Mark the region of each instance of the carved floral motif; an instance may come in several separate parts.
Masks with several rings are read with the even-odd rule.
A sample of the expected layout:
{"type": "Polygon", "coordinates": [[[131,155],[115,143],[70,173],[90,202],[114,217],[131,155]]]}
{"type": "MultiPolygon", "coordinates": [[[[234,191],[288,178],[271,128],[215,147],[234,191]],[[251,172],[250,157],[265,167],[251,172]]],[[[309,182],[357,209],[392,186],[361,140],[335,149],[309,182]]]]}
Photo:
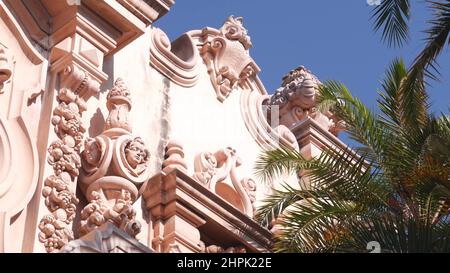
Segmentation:
{"type": "Polygon", "coordinates": [[[240,17],[235,18],[230,16],[225,22],[219,31],[205,28],[202,33],[204,43],[200,51],[203,58],[208,67],[208,71],[210,75],[212,84],[216,91],[217,98],[222,102],[230,95],[231,91],[239,85],[242,87],[245,81],[260,71],[258,67],[249,55],[248,50],[252,45],[246,29],[243,26],[243,19],[240,17]]]}
{"type": "Polygon", "coordinates": [[[132,206],[133,200],[129,191],[125,189],[122,189],[119,197],[114,201],[114,205],[110,205],[102,189],[90,192],[92,201],[81,211],[81,223],[80,234],[84,235],[110,220],[112,222],[118,227],[124,230],[131,235],[135,236],[140,232],[141,224],[135,220],[136,212],[132,206]]]}
{"type": "Polygon", "coordinates": [[[48,163],[53,167],[54,175],[50,175],[46,180],[42,192],[47,207],[51,214],[44,216],[41,220],[39,226],[40,232],[38,237],[45,247],[47,252],[54,252],[59,250],[69,241],[73,239],[72,231],[68,228],[75,216],[75,212],[76,206],[79,202],[70,186],[76,179],[79,173],[78,169],[82,166],[79,153],[83,138],[84,128],[81,121],[81,113],[86,109],[84,101],[71,91],[67,89],[62,89],[58,95],[59,105],[54,109],[53,114],[52,123],[55,127],[55,132],[60,139],[51,143],[48,149],[48,163]]]}
{"type": "Polygon", "coordinates": [[[210,188],[211,181],[215,174],[216,174],[217,162],[216,158],[213,154],[209,152],[205,152],[198,155],[195,160],[194,165],[195,163],[194,170],[195,168],[194,178],[201,182],[205,187],[210,188]]]}
{"type": "Polygon", "coordinates": [[[230,40],[234,40],[238,41],[243,45],[245,49],[248,49],[252,47],[252,45],[250,37],[247,30],[243,26],[243,19],[242,17],[238,17],[234,18],[235,17],[232,16],[228,17],[224,24],[220,29],[221,32],[226,38],[230,40]]]}
{"type": "Polygon", "coordinates": [[[57,140],[50,144],[48,151],[49,155],[47,160],[49,164],[53,167],[55,174],[58,175],[62,173],[62,172],[66,172],[75,177],[79,175],[79,168],[81,167],[81,163],[80,156],[76,153],[76,149],[74,147],[70,147],[71,145],[67,145],[65,141],[57,140]]]}
{"type": "Polygon", "coordinates": [[[256,209],[255,207],[256,195],[257,185],[255,181],[253,179],[249,178],[245,178],[241,180],[241,183],[245,190],[248,196],[252,206],[253,210],[254,213],[256,209]]]}

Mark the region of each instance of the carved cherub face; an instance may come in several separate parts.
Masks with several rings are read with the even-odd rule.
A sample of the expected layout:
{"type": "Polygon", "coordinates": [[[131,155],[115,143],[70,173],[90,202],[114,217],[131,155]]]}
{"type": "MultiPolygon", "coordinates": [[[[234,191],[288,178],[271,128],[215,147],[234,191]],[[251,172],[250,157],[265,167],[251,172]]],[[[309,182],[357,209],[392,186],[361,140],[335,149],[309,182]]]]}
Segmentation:
{"type": "Polygon", "coordinates": [[[139,166],[144,164],[148,161],[149,157],[149,153],[147,149],[145,148],[144,143],[141,138],[135,138],[133,141],[129,142],[125,148],[125,153],[126,159],[129,165],[134,169],[135,169],[139,166]]]}
{"type": "Polygon", "coordinates": [[[85,143],[85,149],[83,153],[85,159],[88,164],[95,166],[98,164],[101,158],[101,148],[99,144],[96,140],[91,138],[92,139],[88,139],[85,143]]]}

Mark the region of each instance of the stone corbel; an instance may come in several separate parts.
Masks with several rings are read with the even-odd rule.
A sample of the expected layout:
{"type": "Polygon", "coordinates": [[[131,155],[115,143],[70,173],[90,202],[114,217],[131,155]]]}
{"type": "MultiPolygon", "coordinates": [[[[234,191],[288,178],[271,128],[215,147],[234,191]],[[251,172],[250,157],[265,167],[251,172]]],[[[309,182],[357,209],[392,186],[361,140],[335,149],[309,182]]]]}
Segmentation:
{"type": "MultiPolygon", "coordinates": [[[[199,227],[205,224],[205,220],[196,213],[195,213],[184,204],[178,201],[174,192],[178,192],[176,179],[172,174],[163,180],[158,176],[154,177],[147,182],[145,186],[141,189],[143,198],[145,202],[149,217],[149,221],[152,227],[152,239],[149,243],[153,249],[159,252],[172,252],[174,245],[177,245],[178,250],[183,253],[190,252],[202,252],[199,227]]],[[[177,171],[177,169],[167,170],[169,172],[177,171]]]]}
{"type": "Polygon", "coordinates": [[[98,92],[100,85],[109,77],[102,71],[103,57],[104,53],[100,49],[95,47],[88,41],[78,35],[74,35],[73,37],[68,37],[55,45],[50,54],[50,60],[52,63],[52,71],[59,74],[61,86],[68,88],[75,92],[79,96],[87,99],[98,92]]]}

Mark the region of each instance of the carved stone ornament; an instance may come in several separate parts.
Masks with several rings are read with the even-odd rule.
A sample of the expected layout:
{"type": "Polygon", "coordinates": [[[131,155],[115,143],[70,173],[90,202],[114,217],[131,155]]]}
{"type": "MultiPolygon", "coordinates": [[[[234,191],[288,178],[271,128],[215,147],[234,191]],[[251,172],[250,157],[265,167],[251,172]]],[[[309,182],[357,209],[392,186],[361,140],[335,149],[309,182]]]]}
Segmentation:
{"type": "Polygon", "coordinates": [[[138,195],[137,190],[128,180],[115,176],[110,177],[106,176],[98,180],[88,188],[89,195],[87,197],[90,203],[81,211],[81,223],[80,234],[83,235],[88,233],[94,229],[109,221],[113,223],[118,227],[134,237],[140,232],[141,224],[135,220],[136,212],[132,206],[138,195]]]}
{"type": "Polygon", "coordinates": [[[8,81],[10,78],[12,74],[12,68],[11,63],[9,55],[8,57],[7,49],[4,45],[0,43],[0,94],[3,93],[3,89],[4,83],[8,81]]]}
{"type": "Polygon", "coordinates": [[[140,230],[140,225],[135,218],[136,213],[132,207],[138,196],[138,187],[149,178],[148,167],[150,154],[142,138],[131,136],[132,128],[129,113],[131,106],[130,92],[122,79],[118,78],[107,96],[107,105],[109,112],[105,125],[103,133],[97,137],[86,139],[82,156],[82,172],[80,177],[86,197],[90,203],[82,210],[80,233],[85,234],[109,221],[132,236],[136,236],[140,230]]]}
{"type": "Polygon", "coordinates": [[[321,113],[316,108],[317,91],[321,83],[318,78],[303,66],[301,66],[293,70],[283,77],[282,85],[271,98],[269,104],[271,108],[271,115],[278,114],[280,119],[280,124],[290,127],[300,121],[309,117],[315,120],[326,130],[336,134],[341,130],[342,125],[334,116],[331,112],[321,113]]]}
{"type": "Polygon", "coordinates": [[[81,166],[81,161],[79,153],[83,140],[83,135],[85,129],[81,121],[81,113],[86,110],[84,101],[71,91],[67,89],[62,89],[58,95],[59,105],[54,109],[53,114],[52,123],[55,127],[55,131],[59,139],[51,143],[48,149],[48,163],[53,167],[54,175],[50,175],[46,180],[42,192],[47,207],[51,214],[44,216],[41,220],[38,226],[40,230],[39,236],[39,241],[43,243],[47,252],[54,252],[59,250],[69,241],[73,239],[73,235],[72,231],[69,227],[75,216],[75,209],[79,201],[76,197],[71,185],[76,179],[79,174],[78,170],[81,166]]]}
{"type": "Polygon", "coordinates": [[[254,213],[256,209],[255,207],[256,195],[257,185],[255,181],[253,179],[249,178],[245,178],[241,180],[241,183],[245,190],[248,196],[253,209],[253,211],[254,213]]]}
{"type": "Polygon", "coordinates": [[[184,158],[184,154],[183,147],[178,141],[172,140],[170,141],[169,141],[166,148],[165,159],[163,162],[164,171],[169,172],[174,169],[176,168],[185,171],[187,171],[187,164],[184,158]]]}
{"type": "Polygon", "coordinates": [[[195,172],[193,178],[210,190],[221,196],[235,206],[243,206],[240,208],[247,215],[252,218],[254,214],[254,208],[253,204],[255,200],[256,183],[252,180],[248,178],[239,180],[236,173],[236,168],[241,165],[240,158],[236,155],[236,151],[229,146],[214,153],[206,152],[197,155],[194,162],[194,168],[195,172]],[[231,192],[225,185],[230,182],[233,189],[231,192]],[[233,190],[235,194],[232,194],[233,190]]]}
{"type": "Polygon", "coordinates": [[[236,247],[231,247],[225,248],[220,246],[214,245],[208,245],[210,246],[205,246],[203,250],[201,251],[204,253],[245,253],[247,252],[246,248],[242,246],[236,247]]]}
{"type": "Polygon", "coordinates": [[[116,131],[117,135],[129,134],[133,131],[130,123],[129,112],[132,106],[130,98],[130,92],[121,78],[118,78],[115,82],[114,86],[109,92],[107,96],[107,107],[109,111],[109,115],[106,120],[104,128],[105,131],[116,131]]]}
{"type": "Polygon", "coordinates": [[[246,29],[243,26],[243,21],[242,17],[235,18],[231,15],[225,22],[219,31],[208,28],[203,29],[202,35],[204,42],[200,52],[204,60],[208,67],[208,71],[210,75],[213,86],[216,90],[217,98],[222,102],[228,97],[232,90],[238,86],[243,87],[246,80],[257,74],[260,70],[249,54],[248,50],[252,45],[246,29]]]}

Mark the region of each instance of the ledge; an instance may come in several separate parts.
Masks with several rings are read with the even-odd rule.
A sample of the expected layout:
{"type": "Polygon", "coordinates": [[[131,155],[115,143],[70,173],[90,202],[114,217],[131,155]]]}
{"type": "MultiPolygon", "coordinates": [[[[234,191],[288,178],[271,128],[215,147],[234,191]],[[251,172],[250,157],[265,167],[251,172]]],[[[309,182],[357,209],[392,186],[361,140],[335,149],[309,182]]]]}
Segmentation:
{"type": "Polygon", "coordinates": [[[159,213],[158,217],[169,217],[175,213],[172,206],[168,204],[178,203],[180,207],[186,208],[197,216],[205,220],[207,224],[213,225],[223,232],[223,236],[230,236],[240,243],[244,245],[252,252],[270,252],[272,243],[272,233],[244,214],[223,199],[206,188],[198,182],[182,171],[178,169],[174,169],[167,173],[162,172],[152,177],[141,189],[143,197],[146,201],[146,207],[154,216],[159,213]]]}

